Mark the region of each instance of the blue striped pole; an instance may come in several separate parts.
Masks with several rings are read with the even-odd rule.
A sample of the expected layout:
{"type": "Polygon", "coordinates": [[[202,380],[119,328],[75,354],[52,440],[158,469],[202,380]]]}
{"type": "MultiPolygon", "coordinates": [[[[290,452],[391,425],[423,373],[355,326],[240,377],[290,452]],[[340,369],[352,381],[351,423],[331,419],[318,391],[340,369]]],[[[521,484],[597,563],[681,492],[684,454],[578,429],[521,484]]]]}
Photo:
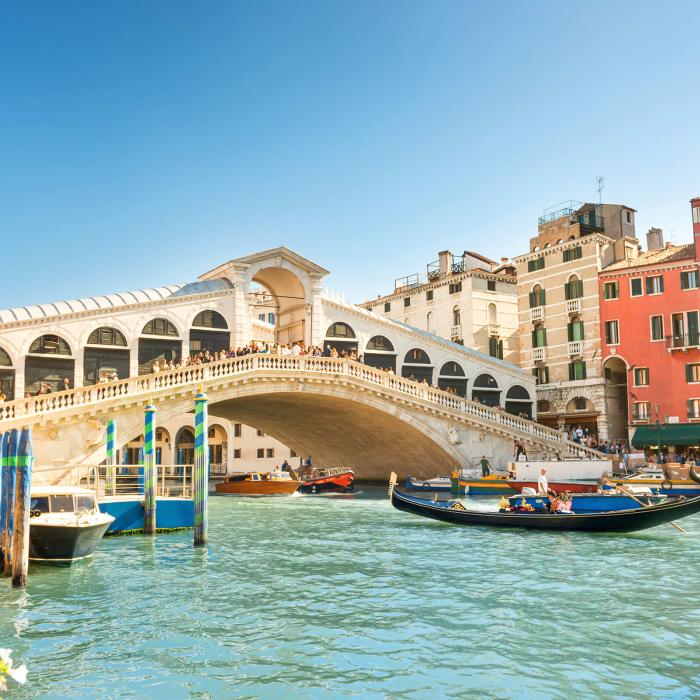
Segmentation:
{"type": "Polygon", "coordinates": [[[30,530],[31,482],[33,455],[31,433],[30,429],[24,428],[22,431],[18,449],[16,476],[16,488],[14,508],[14,527],[12,547],[12,587],[25,587],[27,582],[29,559],[29,540],[30,530]]]}
{"type": "Polygon", "coordinates": [[[4,522],[6,506],[4,495],[6,490],[4,482],[5,480],[5,456],[8,449],[9,433],[0,434],[0,547],[3,547],[4,537],[4,522]]]}
{"type": "Polygon", "coordinates": [[[106,445],[107,459],[107,469],[106,488],[112,495],[116,495],[116,475],[117,453],[116,441],[117,437],[117,429],[116,422],[111,419],[107,421],[106,434],[107,441],[106,445]]]}
{"type": "Polygon", "coordinates": [[[3,573],[6,577],[12,574],[12,538],[14,527],[14,508],[16,476],[15,472],[17,459],[18,439],[18,431],[14,429],[3,436],[3,447],[2,478],[3,521],[2,526],[3,538],[2,543],[4,555],[3,560],[3,573]]]}
{"type": "Polygon", "coordinates": [[[208,498],[209,454],[207,442],[208,434],[208,413],[207,408],[208,398],[201,387],[200,391],[195,398],[195,457],[193,487],[194,515],[194,546],[206,544],[208,536],[208,498]]]}
{"type": "Polygon", "coordinates": [[[144,478],[144,533],[153,535],[156,531],[156,502],[155,447],[155,417],[156,409],[152,404],[148,404],[145,410],[144,433],[144,464],[143,468],[144,478]]]}

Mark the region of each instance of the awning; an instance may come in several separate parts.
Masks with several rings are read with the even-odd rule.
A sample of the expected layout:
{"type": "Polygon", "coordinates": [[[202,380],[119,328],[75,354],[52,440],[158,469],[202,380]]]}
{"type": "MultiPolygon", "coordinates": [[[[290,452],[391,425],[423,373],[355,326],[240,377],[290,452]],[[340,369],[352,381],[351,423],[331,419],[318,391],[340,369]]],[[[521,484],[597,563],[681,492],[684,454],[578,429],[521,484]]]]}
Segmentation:
{"type": "Polygon", "coordinates": [[[682,424],[661,424],[658,428],[654,425],[641,426],[637,428],[632,438],[632,445],[637,448],[661,445],[664,446],[700,446],[700,423],[696,424],[682,424]]]}

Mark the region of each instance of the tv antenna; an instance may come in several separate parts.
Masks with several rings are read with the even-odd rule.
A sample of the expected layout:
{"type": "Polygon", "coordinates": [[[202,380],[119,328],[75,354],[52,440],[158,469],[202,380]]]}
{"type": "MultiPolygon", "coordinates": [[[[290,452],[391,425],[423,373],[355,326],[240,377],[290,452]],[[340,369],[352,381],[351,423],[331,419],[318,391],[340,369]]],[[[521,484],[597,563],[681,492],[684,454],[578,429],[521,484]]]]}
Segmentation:
{"type": "Polygon", "coordinates": [[[604,181],[604,176],[597,176],[596,179],[597,190],[598,194],[599,204],[602,204],[602,190],[603,190],[605,186],[604,181]]]}

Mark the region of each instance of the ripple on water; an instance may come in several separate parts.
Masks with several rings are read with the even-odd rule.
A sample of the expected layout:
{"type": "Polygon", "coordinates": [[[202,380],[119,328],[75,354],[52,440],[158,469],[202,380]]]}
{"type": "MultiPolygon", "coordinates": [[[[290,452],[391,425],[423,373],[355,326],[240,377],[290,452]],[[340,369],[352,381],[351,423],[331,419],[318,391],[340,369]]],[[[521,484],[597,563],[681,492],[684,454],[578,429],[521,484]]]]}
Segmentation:
{"type": "Polygon", "coordinates": [[[32,567],[28,592],[0,587],[0,645],[15,648],[15,657],[29,664],[31,682],[12,697],[158,698],[287,697],[329,698],[346,696],[408,698],[443,697],[699,697],[700,675],[693,660],[700,635],[700,597],[694,586],[700,543],[700,517],[685,520],[688,537],[666,527],[628,536],[525,532],[451,527],[393,511],[386,499],[367,495],[352,499],[279,498],[271,499],[211,498],[209,548],[194,550],[190,533],[105,539],[94,561],[66,569],[32,567]]]}

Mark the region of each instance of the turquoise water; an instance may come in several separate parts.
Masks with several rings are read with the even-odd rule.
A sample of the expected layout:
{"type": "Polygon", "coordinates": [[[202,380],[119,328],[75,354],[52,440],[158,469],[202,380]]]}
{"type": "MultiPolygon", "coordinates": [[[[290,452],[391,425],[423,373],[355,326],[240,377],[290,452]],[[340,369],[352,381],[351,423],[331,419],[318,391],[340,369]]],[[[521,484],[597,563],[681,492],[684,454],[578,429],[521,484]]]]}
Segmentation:
{"type": "Polygon", "coordinates": [[[69,568],[32,567],[27,591],[13,591],[7,581],[0,582],[0,645],[14,648],[14,658],[29,665],[29,683],[10,698],[410,698],[463,697],[514,698],[695,698],[699,697],[700,588],[697,579],[700,556],[700,516],[683,520],[688,536],[666,526],[635,535],[557,534],[453,527],[392,510],[383,489],[351,498],[291,497],[260,499],[213,497],[210,501],[210,546],[204,551],[192,548],[192,531],[162,536],[109,538],[103,542],[94,561],[69,568]]]}

